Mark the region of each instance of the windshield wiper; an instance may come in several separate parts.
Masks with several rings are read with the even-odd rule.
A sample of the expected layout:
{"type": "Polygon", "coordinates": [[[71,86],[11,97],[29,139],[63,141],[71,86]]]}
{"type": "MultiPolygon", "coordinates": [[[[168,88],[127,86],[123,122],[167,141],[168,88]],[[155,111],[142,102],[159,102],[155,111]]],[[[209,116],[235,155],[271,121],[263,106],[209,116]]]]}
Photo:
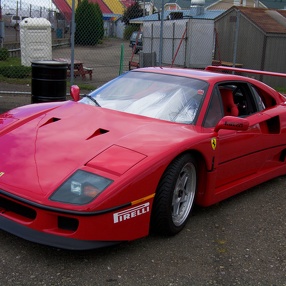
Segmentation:
{"type": "Polygon", "coordinates": [[[98,103],[96,99],[95,100],[92,96],[88,95],[85,95],[85,97],[86,97],[92,101],[99,107],[101,107],[99,103],[98,103]]]}

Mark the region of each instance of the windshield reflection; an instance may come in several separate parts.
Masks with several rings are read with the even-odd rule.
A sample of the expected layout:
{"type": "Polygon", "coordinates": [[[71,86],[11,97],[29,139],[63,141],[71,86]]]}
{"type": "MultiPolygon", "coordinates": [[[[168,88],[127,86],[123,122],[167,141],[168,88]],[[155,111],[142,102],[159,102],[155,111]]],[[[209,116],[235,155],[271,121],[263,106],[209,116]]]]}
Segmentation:
{"type": "MultiPolygon", "coordinates": [[[[144,72],[128,72],[101,87],[90,94],[90,96],[94,97],[101,107],[107,108],[124,112],[175,122],[192,124],[195,120],[206,93],[208,85],[208,83],[200,80],[184,77],[169,75],[144,72]]],[[[92,104],[90,100],[83,98],[80,102],[88,104],[92,104]]]]}

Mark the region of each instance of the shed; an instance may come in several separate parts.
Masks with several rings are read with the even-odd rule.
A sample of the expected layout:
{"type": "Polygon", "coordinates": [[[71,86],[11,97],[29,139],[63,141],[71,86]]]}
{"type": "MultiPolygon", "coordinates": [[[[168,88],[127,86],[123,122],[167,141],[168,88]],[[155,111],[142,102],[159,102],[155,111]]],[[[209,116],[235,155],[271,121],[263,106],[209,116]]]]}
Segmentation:
{"type": "MultiPolygon", "coordinates": [[[[238,7],[234,6],[219,16],[215,23],[216,35],[216,40],[215,59],[219,61],[225,61],[241,63],[244,68],[286,73],[286,55],[285,51],[286,47],[286,10],[280,10],[244,7],[238,7]]],[[[259,76],[258,79],[274,87],[285,87],[285,80],[278,77],[259,76]]]]}
{"type": "Polygon", "coordinates": [[[204,68],[212,63],[214,44],[214,20],[225,11],[206,11],[203,6],[194,6],[190,9],[186,10],[172,10],[164,11],[163,32],[162,36],[163,44],[163,48],[160,52],[161,30],[161,13],[151,15],[130,20],[130,23],[140,23],[143,28],[143,54],[153,54],[155,51],[157,58],[156,62],[159,62],[158,57],[162,52],[162,65],[175,65],[190,68],[204,68]]]}

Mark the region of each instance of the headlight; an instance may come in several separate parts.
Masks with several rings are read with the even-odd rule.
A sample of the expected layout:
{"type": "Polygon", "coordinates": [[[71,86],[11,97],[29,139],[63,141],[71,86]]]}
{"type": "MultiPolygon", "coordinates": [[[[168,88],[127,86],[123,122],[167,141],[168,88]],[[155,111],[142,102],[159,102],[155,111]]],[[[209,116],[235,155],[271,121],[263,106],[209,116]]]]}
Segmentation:
{"type": "Polygon", "coordinates": [[[80,170],[78,170],[54,192],[50,198],[51,200],[66,203],[82,205],[86,204],[93,200],[97,196],[113,182],[113,181],[109,179],[95,174],[80,170]]]}

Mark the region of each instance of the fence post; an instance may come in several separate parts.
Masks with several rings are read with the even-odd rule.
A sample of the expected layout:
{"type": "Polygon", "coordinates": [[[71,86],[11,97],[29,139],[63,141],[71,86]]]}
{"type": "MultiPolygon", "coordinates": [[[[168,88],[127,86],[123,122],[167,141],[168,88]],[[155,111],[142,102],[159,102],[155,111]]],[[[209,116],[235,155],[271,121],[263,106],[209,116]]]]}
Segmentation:
{"type": "Polygon", "coordinates": [[[124,46],[125,45],[121,44],[121,49],[120,60],[120,64],[119,75],[121,75],[123,71],[123,67],[124,57],[124,46]]]}
{"type": "Polygon", "coordinates": [[[237,11],[236,20],[235,33],[234,46],[233,63],[233,67],[237,66],[236,65],[237,52],[238,44],[238,40],[239,28],[240,12],[241,11],[237,11]]]}
{"type": "Polygon", "coordinates": [[[160,40],[159,57],[159,64],[160,68],[162,66],[163,50],[163,31],[164,15],[164,0],[162,0],[161,11],[161,23],[160,28],[161,26],[160,33],[160,40]]]}

